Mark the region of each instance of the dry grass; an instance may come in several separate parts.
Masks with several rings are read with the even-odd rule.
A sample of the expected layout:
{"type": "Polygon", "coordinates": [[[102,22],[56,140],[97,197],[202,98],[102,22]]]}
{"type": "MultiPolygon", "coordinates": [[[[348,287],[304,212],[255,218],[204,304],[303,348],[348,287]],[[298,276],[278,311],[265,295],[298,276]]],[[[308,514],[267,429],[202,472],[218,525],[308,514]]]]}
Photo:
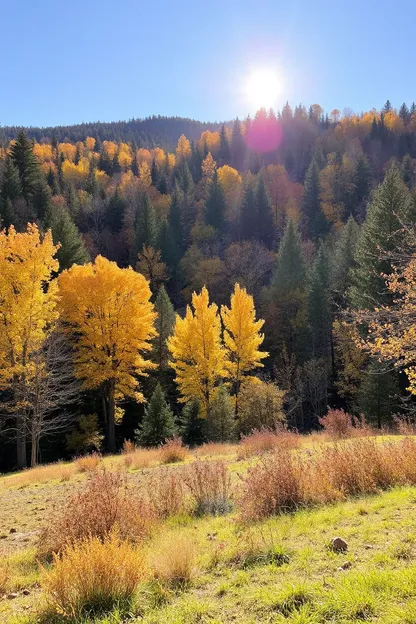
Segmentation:
{"type": "Polygon", "coordinates": [[[30,468],[21,472],[2,478],[1,483],[1,487],[25,487],[41,483],[45,483],[51,481],[67,481],[78,472],[77,466],[73,463],[56,462],[56,463],[43,465],[34,468],[30,468]]]}
{"type": "Polygon", "coordinates": [[[254,430],[251,434],[242,438],[237,451],[237,455],[239,459],[245,459],[257,455],[261,455],[279,448],[290,449],[299,448],[302,443],[302,439],[300,435],[283,428],[274,430],[263,428],[258,430],[254,430]]]}
{"type": "Polygon", "coordinates": [[[369,435],[372,433],[370,427],[365,422],[363,417],[360,419],[353,416],[341,409],[330,409],[325,416],[319,419],[319,423],[323,428],[324,432],[328,434],[331,439],[344,439],[359,436],[369,435]]]}
{"type": "Polygon", "coordinates": [[[187,467],[184,472],[185,480],[188,489],[193,503],[194,511],[195,515],[208,514],[220,515],[229,511],[231,507],[232,496],[231,487],[231,482],[226,462],[220,461],[205,461],[197,460],[187,467]]]}
{"type": "Polygon", "coordinates": [[[228,455],[235,455],[238,448],[236,444],[208,442],[210,443],[205,443],[201,446],[195,449],[195,453],[196,457],[216,457],[228,455]]]}
{"type": "Polygon", "coordinates": [[[120,538],[135,541],[141,540],[147,533],[155,520],[153,512],[143,499],[138,497],[128,486],[125,473],[108,471],[104,467],[90,473],[87,482],[83,488],[72,495],[63,509],[47,522],[42,531],[39,539],[38,548],[40,556],[47,556],[54,552],[59,552],[69,543],[91,536],[95,536],[102,539],[107,535],[117,526],[120,538]]]}
{"type": "Polygon", "coordinates": [[[7,564],[1,564],[0,567],[0,598],[6,593],[8,585],[10,578],[10,572],[8,567],[7,564]]]}
{"type": "Polygon", "coordinates": [[[331,502],[360,494],[369,494],[398,485],[416,484],[416,440],[407,438],[395,443],[390,442],[378,443],[375,438],[358,438],[341,441],[318,452],[307,452],[295,455],[286,450],[277,449],[262,458],[260,462],[249,469],[243,480],[237,497],[241,518],[246,521],[257,520],[280,512],[291,511],[301,506],[331,502]]]}
{"type": "Polygon", "coordinates": [[[96,469],[100,464],[102,460],[101,455],[95,452],[88,455],[83,456],[76,459],[75,463],[79,473],[87,473],[96,469]]]}
{"type": "Polygon", "coordinates": [[[127,609],[139,584],[144,578],[144,570],[143,559],[138,550],[129,543],[120,539],[115,530],[102,540],[96,537],[89,537],[82,541],[67,545],[61,555],[54,555],[53,567],[42,570],[41,585],[47,596],[50,609],[55,613],[70,618],[77,618],[85,614],[110,611],[116,604],[119,609],[127,609]]]}
{"type": "Polygon", "coordinates": [[[190,507],[183,475],[177,470],[174,471],[167,468],[160,468],[155,470],[146,478],[144,488],[146,499],[157,517],[162,519],[188,512],[190,507]]]}
{"type": "Polygon", "coordinates": [[[186,535],[168,534],[159,541],[156,549],[152,551],[149,558],[150,566],[156,579],[172,588],[178,587],[182,588],[190,584],[196,572],[196,565],[197,551],[195,541],[191,536],[186,535]]]}
{"type": "Polygon", "coordinates": [[[159,452],[160,462],[163,464],[167,464],[180,462],[184,461],[187,457],[189,453],[188,449],[182,445],[182,438],[174,438],[169,440],[164,444],[160,447],[159,452]]]}

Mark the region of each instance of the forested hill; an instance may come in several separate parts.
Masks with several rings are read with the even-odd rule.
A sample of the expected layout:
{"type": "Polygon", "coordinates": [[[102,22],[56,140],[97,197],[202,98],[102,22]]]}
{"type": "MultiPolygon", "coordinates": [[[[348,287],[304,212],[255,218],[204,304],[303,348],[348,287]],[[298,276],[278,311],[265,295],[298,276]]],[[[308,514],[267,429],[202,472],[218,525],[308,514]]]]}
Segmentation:
{"type": "Polygon", "coordinates": [[[202,122],[187,118],[177,117],[153,116],[143,119],[132,119],[127,121],[105,122],[91,122],[67,126],[45,127],[35,127],[25,128],[14,126],[8,126],[0,127],[0,142],[4,143],[17,137],[22,128],[29,137],[39,142],[45,139],[55,139],[60,142],[73,142],[84,141],[89,136],[99,141],[110,141],[134,143],[139,147],[149,148],[160,147],[169,150],[173,150],[179,138],[183,134],[191,140],[197,140],[204,130],[220,130],[221,124],[217,123],[202,122]]]}

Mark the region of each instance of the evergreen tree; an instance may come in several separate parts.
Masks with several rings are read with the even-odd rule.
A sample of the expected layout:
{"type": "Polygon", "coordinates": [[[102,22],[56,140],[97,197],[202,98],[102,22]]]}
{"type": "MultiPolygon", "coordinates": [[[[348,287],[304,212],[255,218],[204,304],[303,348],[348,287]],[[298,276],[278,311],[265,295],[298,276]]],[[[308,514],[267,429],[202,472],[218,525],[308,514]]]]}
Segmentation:
{"type": "Polygon", "coordinates": [[[153,158],[152,162],[151,171],[151,175],[152,185],[156,187],[158,186],[159,176],[159,172],[155,159],[153,158]]]}
{"type": "Polygon", "coordinates": [[[191,156],[189,160],[189,169],[192,176],[194,182],[196,183],[200,181],[202,176],[201,165],[202,167],[203,157],[200,152],[200,151],[193,141],[191,144],[191,156]]]}
{"type": "Polygon", "coordinates": [[[371,186],[371,172],[366,155],[362,155],[358,158],[354,174],[353,210],[352,213],[354,218],[359,219],[365,215],[365,206],[370,194],[371,186]]]}
{"type": "Polygon", "coordinates": [[[0,210],[1,226],[6,228],[15,223],[16,216],[13,205],[14,200],[21,196],[22,192],[18,170],[13,161],[8,155],[5,160],[3,179],[0,195],[0,210]]]}
{"type": "Polygon", "coordinates": [[[167,266],[170,269],[171,273],[174,272],[181,258],[181,252],[179,247],[175,243],[171,228],[166,220],[163,220],[159,227],[157,241],[157,247],[161,253],[162,260],[167,266]]]}
{"type": "Polygon", "coordinates": [[[143,420],[139,428],[135,431],[136,441],[141,445],[150,447],[159,445],[175,435],[177,431],[173,413],[167,404],[163,390],[158,382],[148,405],[145,409],[143,420]]]}
{"type": "Polygon", "coordinates": [[[57,253],[57,257],[59,262],[59,270],[62,271],[69,268],[74,264],[84,265],[90,259],[81,236],[66,207],[60,206],[54,206],[49,208],[45,220],[45,227],[52,230],[54,244],[60,243],[60,247],[57,253]]]}
{"type": "MultiPolygon", "coordinates": [[[[103,148],[102,148],[100,152],[100,154],[98,164],[98,168],[102,171],[104,171],[107,175],[111,176],[113,173],[113,160],[109,155],[107,151],[103,148]]],[[[137,163],[137,158],[136,160],[136,165],[137,163]]]]}
{"type": "Polygon", "coordinates": [[[220,146],[218,154],[218,162],[220,166],[231,163],[230,162],[231,155],[230,151],[230,147],[226,130],[224,123],[221,128],[220,139],[220,146]]]}
{"type": "Polygon", "coordinates": [[[39,177],[38,181],[34,186],[32,190],[31,198],[31,202],[36,218],[43,222],[47,214],[51,209],[51,191],[44,178],[39,177]]]}
{"type": "Polygon", "coordinates": [[[383,112],[386,113],[392,111],[392,106],[390,100],[387,100],[383,108],[383,112]]]}
{"type": "Polygon", "coordinates": [[[225,386],[221,385],[218,390],[217,395],[211,403],[206,422],[206,436],[209,441],[218,442],[224,442],[231,441],[235,436],[235,429],[234,410],[231,398],[225,386]]]}
{"type": "Polygon", "coordinates": [[[188,445],[200,445],[207,440],[206,439],[204,431],[206,422],[206,419],[201,417],[201,410],[199,402],[196,399],[185,404],[181,414],[181,423],[180,432],[183,442],[188,445]]]}
{"type": "Polygon", "coordinates": [[[401,165],[401,170],[404,182],[409,189],[413,189],[414,177],[414,166],[412,157],[407,153],[403,158],[401,165]]]}
{"type": "Polygon", "coordinates": [[[347,300],[346,295],[351,285],[351,270],[354,264],[355,253],[360,231],[359,226],[351,216],[343,228],[340,236],[335,245],[332,256],[331,271],[331,288],[334,300],[336,305],[345,308],[347,304],[347,300]]]}
{"type": "Polygon", "coordinates": [[[274,225],[272,211],[272,206],[269,194],[265,182],[261,176],[256,189],[255,203],[256,211],[255,217],[257,225],[256,229],[257,235],[257,239],[261,241],[264,245],[270,249],[273,247],[274,239],[274,225]]]}
{"type": "Polygon", "coordinates": [[[299,364],[305,358],[307,327],[307,306],[306,271],[302,252],[300,236],[291,218],[289,219],[280,245],[276,269],[273,276],[271,285],[267,291],[264,314],[268,331],[265,348],[275,356],[286,346],[289,357],[295,356],[299,364]]]}
{"type": "Polygon", "coordinates": [[[180,161],[176,169],[175,178],[180,188],[186,196],[190,195],[193,191],[194,187],[194,181],[190,172],[187,160],[184,158],[180,160],[180,161]]]}
{"type": "Polygon", "coordinates": [[[107,204],[106,215],[106,222],[112,232],[116,234],[120,232],[123,226],[124,216],[126,208],[126,204],[125,200],[121,197],[118,185],[115,191],[109,200],[107,204]]]}
{"type": "Polygon", "coordinates": [[[157,313],[157,317],[155,321],[155,328],[157,332],[157,336],[154,340],[153,345],[153,361],[157,364],[159,372],[163,372],[168,369],[169,353],[166,342],[168,338],[172,335],[175,321],[175,311],[167,293],[163,285],[159,289],[155,302],[155,310],[157,313]]]}
{"type": "Polygon", "coordinates": [[[208,225],[210,225],[223,234],[225,227],[226,201],[222,187],[219,183],[217,174],[215,171],[213,179],[210,185],[209,194],[206,202],[205,211],[205,220],[208,225]]]}
{"type": "Polygon", "coordinates": [[[241,205],[240,216],[240,238],[243,240],[251,240],[255,238],[257,230],[256,209],[256,198],[252,182],[249,180],[246,184],[241,205]]]}
{"type": "Polygon", "coordinates": [[[231,140],[230,145],[231,165],[240,172],[244,170],[245,157],[246,153],[246,146],[242,131],[241,121],[237,118],[234,123],[233,127],[231,140]]]}
{"type": "Polygon", "coordinates": [[[37,160],[33,152],[33,145],[24,132],[20,131],[16,140],[10,149],[10,156],[19,173],[20,182],[23,196],[27,201],[29,201],[38,183],[40,176],[40,168],[37,160]]]}
{"type": "Polygon", "coordinates": [[[302,208],[303,212],[307,219],[308,229],[309,236],[315,241],[327,233],[328,229],[328,223],[321,208],[319,174],[319,169],[315,160],[312,160],[305,177],[303,203],[302,208]]]}
{"type": "Polygon", "coordinates": [[[96,177],[95,172],[96,174],[96,169],[95,164],[93,160],[91,160],[89,168],[89,172],[86,181],[85,185],[85,189],[90,195],[94,196],[97,194],[98,188],[96,177]]]}
{"type": "Polygon", "coordinates": [[[138,253],[142,252],[143,245],[154,247],[155,249],[157,237],[157,226],[156,217],[153,205],[147,193],[144,193],[141,199],[136,215],[135,232],[136,230],[136,244],[138,253]]]}
{"type": "Polygon", "coordinates": [[[410,113],[406,103],[403,103],[399,111],[399,115],[402,120],[404,125],[406,126],[407,125],[410,118],[410,113]]]}
{"type": "Polygon", "coordinates": [[[330,298],[329,269],[327,256],[323,247],[321,245],[313,267],[310,279],[310,285],[308,303],[308,311],[311,342],[311,354],[313,358],[329,357],[330,353],[331,329],[332,324],[330,298]]]}
{"type": "Polygon", "coordinates": [[[116,174],[121,172],[121,167],[119,163],[119,155],[117,150],[114,154],[112,161],[112,170],[113,174],[116,174]]]}
{"type": "MultiPolygon", "coordinates": [[[[131,168],[133,175],[137,176],[139,175],[139,171],[137,157],[137,152],[135,149],[134,152],[131,168]]],[[[101,170],[101,165],[100,168],[101,170]]]]}
{"type": "Polygon", "coordinates": [[[168,222],[172,239],[174,244],[179,250],[183,251],[184,249],[185,236],[183,226],[182,213],[183,199],[183,195],[178,184],[175,181],[175,184],[171,198],[170,208],[168,218],[168,222]]]}
{"type": "Polygon", "coordinates": [[[384,425],[391,424],[393,414],[397,412],[398,402],[399,386],[397,376],[397,371],[385,371],[377,361],[371,362],[364,375],[359,391],[357,399],[357,411],[365,416],[366,421],[380,428],[384,425]]]}
{"type": "Polygon", "coordinates": [[[403,241],[403,224],[411,223],[414,216],[414,210],[409,191],[403,182],[401,174],[397,166],[393,165],[386,174],[384,181],[377,189],[367,211],[366,219],[363,225],[355,253],[355,265],[351,274],[352,285],[349,291],[349,299],[352,306],[356,308],[372,308],[381,304],[389,302],[391,297],[387,290],[384,276],[392,272],[391,261],[388,257],[389,252],[400,247],[403,241]]]}

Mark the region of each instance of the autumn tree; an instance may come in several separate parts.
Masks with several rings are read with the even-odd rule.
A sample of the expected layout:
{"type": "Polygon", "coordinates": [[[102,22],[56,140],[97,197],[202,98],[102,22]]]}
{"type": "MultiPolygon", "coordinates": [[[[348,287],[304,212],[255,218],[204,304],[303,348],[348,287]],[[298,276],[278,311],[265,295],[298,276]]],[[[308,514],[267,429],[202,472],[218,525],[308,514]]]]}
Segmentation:
{"type": "Polygon", "coordinates": [[[209,302],[208,291],[204,286],[200,294],[192,293],[192,308],[188,305],[184,319],[177,315],[173,334],[168,340],[168,346],[171,356],[171,365],[176,374],[175,380],[179,387],[181,396],[180,401],[185,402],[195,399],[200,401],[203,416],[207,416],[211,402],[216,394],[219,381],[226,375],[226,358],[224,349],[221,342],[221,323],[217,305],[209,302]]]}
{"type": "Polygon", "coordinates": [[[142,251],[138,255],[138,261],[136,265],[137,271],[143,275],[149,282],[152,293],[157,293],[159,286],[168,278],[166,265],[161,258],[161,252],[150,246],[143,245],[142,251]]]}
{"type": "Polygon", "coordinates": [[[151,293],[147,280],[131,268],[121,269],[113,262],[99,256],[93,262],[83,266],[75,265],[60,275],[59,281],[61,296],[61,314],[67,330],[72,340],[75,352],[75,373],[82,380],[84,389],[99,389],[101,393],[104,417],[107,427],[108,449],[114,453],[115,447],[116,404],[123,398],[130,397],[141,403],[143,398],[137,377],[146,375],[146,371],[155,366],[144,356],[152,347],[151,340],[157,335],[154,326],[155,317],[154,306],[150,301],[151,293]]]}
{"type": "Polygon", "coordinates": [[[52,276],[58,269],[58,262],[55,257],[58,247],[53,244],[52,235],[50,230],[42,237],[36,225],[29,224],[25,233],[17,233],[13,227],[0,232],[0,387],[10,392],[12,396],[10,410],[14,416],[17,447],[17,464],[19,468],[26,467],[27,406],[22,395],[22,389],[33,377],[33,358],[39,351],[52,330],[57,317],[57,300],[58,294],[56,281],[52,281],[52,276]]]}
{"type": "Polygon", "coordinates": [[[224,327],[224,342],[227,354],[226,363],[227,377],[231,382],[232,393],[235,397],[235,414],[238,415],[238,399],[241,385],[245,377],[256,368],[263,367],[261,360],[267,357],[269,353],[258,350],[265,338],[260,331],[264,324],[264,320],[256,320],[256,315],[253,298],[244,288],[240,288],[239,284],[235,284],[234,291],[231,296],[230,308],[222,305],[221,314],[224,327]]]}

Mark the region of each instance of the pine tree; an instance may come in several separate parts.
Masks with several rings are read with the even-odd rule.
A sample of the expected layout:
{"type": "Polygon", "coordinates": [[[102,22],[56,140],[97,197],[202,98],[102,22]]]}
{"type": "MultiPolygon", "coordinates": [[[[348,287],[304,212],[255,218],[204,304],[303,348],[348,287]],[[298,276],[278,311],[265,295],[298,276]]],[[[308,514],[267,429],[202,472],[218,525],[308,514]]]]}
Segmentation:
{"type": "Polygon", "coordinates": [[[135,432],[137,442],[141,445],[150,447],[159,445],[175,435],[177,431],[173,413],[167,404],[163,390],[158,382],[154,391],[148,406],[145,408],[143,420],[140,426],[135,432]]]}
{"type": "Polygon", "coordinates": [[[89,168],[89,172],[86,181],[85,185],[85,189],[90,195],[94,196],[97,194],[98,188],[96,177],[95,172],[96,174],[96,169],[95,164],[93,160],[91,160],[89,168]]]}
{"type": "Polygon", "coordinates": [[[255,200],[256,214],[255,216],[257,225],[256,230],[257,235],[256,238],[262,242],[266,247],[270,249],[273,247],[274,239],[274,226],[271,201],[266,185],[262,177],[260,177],[256,191],[255,200]]]}
{"type": "Polygon", "coordinates": [[[224,442],[231,441],[235,436],[235,422],[233,405],[229,394],[225,386],[221,385],[216,396],[212,402],[206,422],[206,436],[208,441],[217,442],[224,442]]]}
{"type": "Polygon", "coordinates": [[[20,182],[23,196],[27,201],[29,201],[38,183],[40,176],[40,168],[37,160],[33,152],[33,145],[24,132],[20,131],[15,143],[10,147],[10,156],[19,173],[20,182]]]}
{"type": "Polygon", "coordinates": [[[154,208],[149,196],[145,193],[142,197],[139,206],[137,210],[135,227],[136,235],[136,244],[137,250],[140,254],[144,245],[154,247],[155,249],[157,237],[157,223],[154,208]]]}
{"type": "Polygon", "coordinates": [[[54,244],[61,244],[57,254],[57,258],[59,262],[59,270],[60,272],[71,267],[74,264],[82,265],[89,260],[89,256],[79,232],[66,207],[60,206],[54,206],[49,209],[45,219],[45,227],[52,230],[53,240],[54,244]]]}
{"type": "Polygon", "coordinates": [[[167,345],[167,339],[172,335],[175,322],[175,313],[174,308],[163,285],[159,289],[155,302],[155,310],[158,315],[155,322],[155,327],[157,332],[157,336],[154,341],[153,346],[153,359],[157,365],[160,372],[166,371],[168,367],[169,353],[167,345]]]}
{"type": "Polygon", "coordinates": [[[194,187],[194,181],[190,172],[187,160],[183,158],[180,161],[176,169],[175,178],[180,188],[186,196],[190,195],[193,191],[194,187]]]}
{"type": "Polygon", "coordinates": [[[241,205],[240,218],[240,238],[243,240],[251,240],[255,238],[257,230],[256,209],[256,198],[252,182],[249,180],[246,184],[241,205]]]}
{"type": "Polygon", "coordinates": [[[124,215],[126,208],[126,203],[124,199],[120,195],[119,187],[117,186],[115,191],[109,200],[107,205],[106,214],[106,222],[113,233],[119,233],[123,227],[124,215]]]}
{"type": "Polygon", "coordinates": [[[326,253],[323,247],[321,246],[314,264],[310,280],[308,303],[308,312],[311,343],[311,354],[313,358],[329,357],[330,353],[331,328],[332,324],[331,315],[329,273],[328,261],[326,253]]]}
{"type": "Polygon", "coordinates": [[[371,171],[366,156],[363,154],[358,158],[354,174],[353,210],[352,211],[354,218],[362,220],[365,214],[365,206],[370,194],[371,186],[371,171]]]}
{"type": "Polygon", "coordinates": [[[168,222],[172,239],[174,244],[179,250],[183,251],[184,249],[185,236],[183,226],[182,213],[183,199],[183,195],[178,184],[176,182],[171,197],[170,208],[168,218],[168,222]]]}
{"type": "Polygon", "coordinates": [[[336,305],[345,308],[347,304],[347,292],[351,285],[351,270],[354,264],[355,253],[360,231],[359,227],[353,217],[350,217],[342,230],[340,237],[335,245],[332,257],[330,276],[331,288],[334,300],[336,305]]]}
{"type": "Polygon", "coordinates": [[[383,112],[386,113],[392,111],[392,106],[390,100],[387,100],[383,108],[383,112]]]}
{"type": "Polygon", "coordinates": [[[397,412],[399,388],[397,376],[397,371],[384,371],[381,366],[377,361],[373,361],[367,369],[365,373],[358,393],[356,409],[365,416],[366,421],[380,428],[384,425],[391,424],[393,414],[397,412]]]}
{"type": "Polygon", "coordinates": [[[278,355],[285,345],[289,356],[295,355],[299,364],[305,358],[307,326],[307,308],[306,271],[301,246],[300,236],[292,220],[289,219],[280,245],[276,270],[273,276],[271,285],[266,292],[266,298],[264,315],[268,329],[266,348],[274,355],[278,355]]]}
{"type": "Polygon", "coordinates": [[[403,158],[401,165],[401,170],[404,182],[409,189],[413,189],[414,177],[414,166],[412,157],[407,153],[403,158]]]}
{"type": "Polygon", "coordinates": [[[3,179],[0,195],[0,210],[1,226],[7,228],[15,222],[16,217],[13,205],[13,201],[22,195],[22,191],[20,183],[19,174],[18,170],[13,161],[8,155],[5,160],[3,179]]]}
{"type": "Polygon", "coordinates": [[[399,111],[399,115],[402,120],[404,125],[406,126],[410,118],[410,113],[406,103],[403,103],[399,111]]]}
{"type": "Polygon", "coordinates": [[[206,419],[201,417],[200,403],[196,400],[192,400],[185,404],[182,410],[180,421],[181,424],[180,429],[180,434],[184,443],[188,445],[200,445],[206,441],[205,432],[206,419]]]}
{"type": "Polygon", "coordinates": [[[372,308],[381,304],[389,302],[391,297],[387,290],[384,276],[390,274],[392,270],[391,261],[387,256],[392,250],[399,248],[403,240],[403,224],[411,223],[414,216],[414,210],[409,191],[403,182],[401,174],[397,166],[393,165],[388,171],[382,184],[377,188],[372,201],[368,207],[366,219],[363,225],[355,253],[355,266],[351,272],[352,285],[349,291],[349,298],[351,305],[355,308],[372,308]]]}
{"type": "Polygon", "coordinates": [[[328,229],[328,223],[321,208],[319,176],[319,169],[315,160],[312,160],[305,177],[303,203],[302,208],[303,212],[307,219],[309,236],[315,241],[327,233],[328,229]]]}
{"type": "Polygon", "coordinates": [[[32,190],[31,198],[31,202],[35,215],[38,220],[43,221],[48,213],[51,209],[51,202],[52,198],[50,189],[46,182],[44,178],[39,178],[37,182],[34,186],[32,190]]]}
{"type": "Polygon", "coordinates": [[[231,156],[229,143],[225,126],[223,123],[221,130],[220,137],[220,148],[218,154],[218,162],[220,166],[225,164],[229,164],[231,156]]]}
{"type": "Polygon", "coordinates": [[[226,202],[222,187],[219,183],[217,174],[215,171],[213,179],[210,185],[209,194],[206,202],[205,211],[205,222],[213,227],[221,233],[223,234],[225,227],[226,202]]]}
{"type": "Polygon", "coordinates": [[[244,166],[246,151],[246,146],[242,131],[241,121],[237,118],[234,123],[233,127],[231,140],[230,145],[231,166],[238,170],[240,172],[244,170],[244,166]]]}

